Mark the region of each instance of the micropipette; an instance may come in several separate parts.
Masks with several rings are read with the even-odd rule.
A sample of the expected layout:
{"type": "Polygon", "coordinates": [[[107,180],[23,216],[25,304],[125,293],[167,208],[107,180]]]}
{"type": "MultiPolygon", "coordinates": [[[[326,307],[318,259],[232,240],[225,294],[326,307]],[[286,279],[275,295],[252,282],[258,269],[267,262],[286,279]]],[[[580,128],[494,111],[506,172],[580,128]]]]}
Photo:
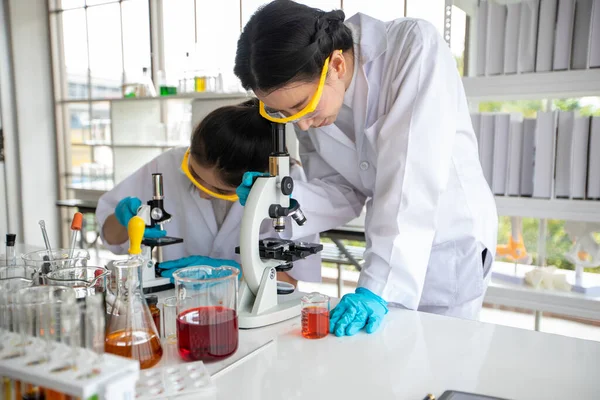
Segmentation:
{"type": "Polygon", "coordinates": [[[69,259],[73,259],[74,252],[76,244],[77,238],[77,233],[81,231],[82,227],[83,217],[82,213],[76,212],[74,215],[71,226],[72,234],[71,243],[69,253],[69,259]]]}
{"type": "MultiPolygon", "coordinates": [[[[52,251],[48,237],[45,226],[45,221],[40,219],[39,223],[42,233],[48,255],[49,261],[52,262],[54,261],[52,255],[52,251]]],[[[43,268],[42,266],[42,273],[47,273],[51,271],[49,270],[44,270],[45,266],[45,263],[43,268]]]]}

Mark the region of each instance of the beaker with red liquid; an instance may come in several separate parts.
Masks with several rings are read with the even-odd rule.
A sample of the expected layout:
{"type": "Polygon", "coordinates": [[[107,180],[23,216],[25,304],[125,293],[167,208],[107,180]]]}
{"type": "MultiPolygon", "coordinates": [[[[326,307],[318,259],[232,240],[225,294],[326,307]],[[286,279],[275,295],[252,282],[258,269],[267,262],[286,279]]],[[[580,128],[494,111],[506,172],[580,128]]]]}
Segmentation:
{"type": "Polygon", "coordinates": [[[223,266],[216,268],[208,266],[193,266],[178,270],[173,275],[175,285],[177,304],[177,318],[176,322],[178,351],[182,359],[186,361],[211,361],[223,359],[230,356],[237,350],[239,332],[237,310],[237,293],[239,269],[228,266],[223,266]]]}
{"type": "Polygon", "coordinates": [[[319,293],[313,292],[302,297],[301,302],[302,311],[301,312],[302,334],[305,338],[312,339],[318,339],[327,336],[329,332],[329,314],[330,300],[328,296],[319,293]]]}

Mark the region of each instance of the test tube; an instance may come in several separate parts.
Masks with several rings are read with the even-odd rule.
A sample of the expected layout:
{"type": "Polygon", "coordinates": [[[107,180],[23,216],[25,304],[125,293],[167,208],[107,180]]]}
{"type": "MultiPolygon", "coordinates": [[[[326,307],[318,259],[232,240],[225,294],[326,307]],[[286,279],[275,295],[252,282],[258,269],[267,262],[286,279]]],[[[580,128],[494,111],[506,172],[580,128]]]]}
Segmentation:
{"type": "Polygon", "coordinates": [[[15,250],[16,234],[12,234],[8,233],[10,234],[6,234],[6,265],[9,266],[15,266],[16,264],[16,254],[15,250]]]}
{"type": "Polygon", "coordinates": [[[326,336],[329,332],[329,314],[330,300],[328,296],[314,292],[302,297],[301,301],[302,313],[301,311],[302,334],[305,338],[312,339],[318,339],[326,336]]]}
{"type": "MultiPolygon", "coordinates": [[[[15,303],[19,289],[29,286],[31,282],[19,279],[0,280],[0,346],[6,346],[10,349],[15,350],[14,355],[18,355],[22,352],[23,348],[17,346],[20,342],[18,334],[17,313],[15,303]]],[[[21,399],[20,382],[6,377],[2,377],[0,385],[1,390],[0,394],[0,398],[7,399],[11,399],[16,398],[21,399]]]]}
{"type": "MultiPolygon", "coordinates": [[[[74,215],[71,226],[72,233],[71,244],[69,250],[69,254],[68,258],[73,260],[74,251],[76,246],[77,238],[78,233],[81,231],[82,227],[83,218],[83,214],[77,211],[74,215]]],[[[72,266],[75,267],[77,262],[74,260],[72,266]]]]}
{"type": "Polygon", "coordinates": [[[102,295],[96,295],[92,296],[88,296],[85,301],[86,305],[85,316],[86,348],[90,349],[97,355],[94,359],[92,363],[101,363],[104,351],[105,339],[105,321],[104,298],[102,295]]]}
{"type": "Polygon", "coordinates": [[[176,325],[177,315],[176,309],[177,301],[176,297],[169,297],[164,300],[163,305],[163,336],[168,344],[173,344],[177,343],[177,329],[176,325]]]}
{"type": "MultiPolygon", "coordinates": [[[[53,297],[52,308],[53,322],[51,326],[53,342],[57,342],[71,340],[67,343],[79,344],[79,335],[78,333],[80,325],[80,308],[76,301],[76,296],[73,289],[65,287],[59,287],[52,292],[53,297]],[[73,334],[76,338],[73,342],[72,337],[66,337],[62,335],[63,331],[69,331],[69,329],[65,329],[65,325],[69,326],[75,326],[73,334]],[[69,309],[69,312],[65,314],[64,309],[69,309]]],[[[69,400],[71,397],[63,393],[46,388],[45,387],[43,400],[69,400]]],[[[66,367],[72,367],[75,362],[75,355],[71,354],[67,354],[67,362],[66,367]]]]}
{"type": "MultiPolygon", "coordinates": [[[[21,348],[23,353],[28,352],[36,357],[26,365],[35,368],[35,366],[49,361],[52,348],[51,347],[51,307],[53,299],[51,289],[47,287],[40,286],[23,288],[18,291],[19,324],[21,336],[21,348]]],[[[34,384],[21,381],[16,383],[20,388],[23,400],[40,400],[44,399],[44,394],[42,388],[34,384]]]]}
{"type": "MultiPolygon", "coordinates": [[[[53,261],[52,256],[52,249],[50,244],[45,226],[45,221],[40,219],[39,223],[42,233],[47,253],[48,259],[48,261],[52,262],[53,261]]],[[[45,270],[43,266],[42,270],[43,271],[41,272],[46,273],[50,271],[50,265],[54,265],[53,264],[49,264],[47,270],[45,270]]]]}
{"type": "Polygon", "coordinates": [[[78,349],[80,345],[80,339],[81,337],[79,328],[81,320],[81,310],[80,303],[72,302],[62,302],[58,306],[60,310],[60,341],[70,348],[69,354],[67,354],[67,365],[74,369],[76,365],[77,358],[79,353],[78,349]]]}

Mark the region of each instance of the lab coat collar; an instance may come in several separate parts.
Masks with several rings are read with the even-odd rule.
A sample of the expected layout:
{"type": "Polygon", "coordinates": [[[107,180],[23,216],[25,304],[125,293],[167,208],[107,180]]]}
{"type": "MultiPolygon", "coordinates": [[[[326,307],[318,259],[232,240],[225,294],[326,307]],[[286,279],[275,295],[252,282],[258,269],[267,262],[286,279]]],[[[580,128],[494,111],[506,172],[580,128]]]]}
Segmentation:
{"type": "Polygon", "coordinates": [[[241,227],[240,222],[241,221],[244,208],[237,200],[229,210],[214,240],[213,249],[222,249],[227,247],[225,246],[231,246],[232,250],[240,243],[226,243],[226,241],[231,242],[231,238],[234,237],[233,232],[237,230],[239,231],[241,227]]]}
{"type": "Polygon", "coordinates": [[[358,13],[347,20],[347,24],[357,26],[360,34],[360,48],[361,64],[364,65],[376,59],[386,51],[387,47],[387,34],[385,25],[383,22],[361,13],[358,13]]]}
{"type": "Polygon", "coordinates": [[[212,234],[213,238],[217,235],[218,229],[215,216],[213,210],[211,202],[208,200],[202,199],[194,185],[190,183],[189,192],[203,217],[205,221],[206,225],[212,234]]]}
{"type": "Polygon", "coordinates": [[[357,128],[355,134],[355,139],[356,143],[349,139],[346,134],[333,124],[319,128],[312,128],[310,131],[318,137],[319,133],[324,133],[331,137],[340,143],[355,151],[363,146],[363,134],[358,130],[363,130],[367,121],[368,109],[369,83],[366,74],[370,62],[376,59],[386,51],[387,47],[387,35],[385,25],[382,21],[380,21],[361,13],[358,13],[346,21],[347,26],[352,30],[353,38],[359,40],[358,51],[360,51],[359,64],[354,66],[362,69],[356,74],[356,78],[352,103],[352,108],[354,116],[354,124],[357,128]]]}
{"type": "MultiPolygon", "coordinates": [[[[321,132],[326,134],[342,144],[343,144],[352,150],[356,151],[356,144],[342,131],[338,127],[334,124],[328,125],[317,129],[321,132]]],[[[318,136],[319,131],[315,132],[318,136]]]]}
{"type": "MultiPolygon", "coordinates": [[[[362,132],[371,123],[370,118],[372,110],[369,105],[374,104],[369,97],[377,94],[377,87],[373,93],[367,74],[370,69],[370,63],[382,55],[387,49],[387,34],[385,26],[383,22],[361,13],[358,13],[345,22],[352,32],[355,43],[355,51],[359,52],[358,57],[355,57],[358,61],[354,68],[358,68],[358,72],[354,78],[354,92],[352,102],[352,108],[354,116],[355,136],[355,145],[357,149],[363,149],[365,137],[362,132]]],[[[374,140],[371,136],[366,139],[374,146],[374,140]]]]}

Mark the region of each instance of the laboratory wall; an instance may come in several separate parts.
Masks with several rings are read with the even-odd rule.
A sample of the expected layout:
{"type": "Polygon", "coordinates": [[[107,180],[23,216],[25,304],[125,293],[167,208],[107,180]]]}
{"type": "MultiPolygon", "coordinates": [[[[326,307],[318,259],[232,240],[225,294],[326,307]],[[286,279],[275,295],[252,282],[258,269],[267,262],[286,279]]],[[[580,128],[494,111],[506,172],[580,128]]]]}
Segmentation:
{"type": "Polygon", "coordinates": [[[16,180],[11,181],[12,186],[8,187],[6,179],[6,171],[15,170],[17,164],[13,157],[6,158],[5,155],[8,149],[14,148],[14,139],[13,135],[16,118],[13,105],[12,65],[10,56],[7,3],[0,0],[0,130],[2,133],[2,144],[3,156],[0,162],[0,237],[4,237],[8,230],[21,235],[21,217],[19,213],[8,213],[8,198],[10,193],[12,198],[16,200],[17,191],[16,188],[16,180]]]}
{"type": "Polygon", "coordinates": [[[47,2],[41,1],[2,0],[0,22],[2,32],[0,36],[0,81],[5,152],[5,181],[8,224],[2,227],[18,234],[17,242],[43,246],[38,220],[45,220],[51,242],[56,247],[59,237],[59,215],[55,204],[57,197],[57,166],[51,61],[47,2]]]}

